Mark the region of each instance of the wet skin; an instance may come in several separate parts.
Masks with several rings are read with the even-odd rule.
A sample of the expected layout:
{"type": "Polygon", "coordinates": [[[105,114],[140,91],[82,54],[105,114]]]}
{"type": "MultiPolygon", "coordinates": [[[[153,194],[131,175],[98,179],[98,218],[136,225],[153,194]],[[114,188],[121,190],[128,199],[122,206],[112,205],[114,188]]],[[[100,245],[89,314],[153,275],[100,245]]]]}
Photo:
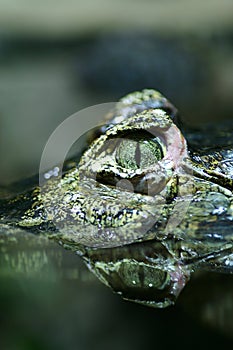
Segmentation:
{"type": "Polygon", "coordinates": [[[126,299],[155,307],[164,307],[173,304],[194,271],[205,269],[232,273],[233,269],[233,139],[232,134],[233,126],[219,126],[194,130],[185,126],[180,120],[176,109],[165,97],[153,90],[144,90],[125,96],[108,115],[103,126],[87,135],[88,145],[81,156],[66,163],[62,179],[52,178],[46,181],[43,187],[33,186],[23,189],[22,183],[7,191],[14,192],[17,188],[18,194],[5,194],[1,201],[0,212],[1,222],[13,234],[22,229],[42,237],[51,238],[78,252],[90,270],[103,282],[126,299]]]}

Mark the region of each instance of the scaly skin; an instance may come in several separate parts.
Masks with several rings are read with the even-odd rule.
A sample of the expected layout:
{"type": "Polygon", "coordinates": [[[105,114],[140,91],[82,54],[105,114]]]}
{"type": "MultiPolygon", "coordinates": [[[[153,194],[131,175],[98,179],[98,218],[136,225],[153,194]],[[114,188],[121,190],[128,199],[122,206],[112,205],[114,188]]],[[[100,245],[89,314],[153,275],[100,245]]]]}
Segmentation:
{"type": "Polygon", "coordinates": [[[77,251],[91,270],[107,285],[127,299],[155,307],[163,307],[173,304],[194,271],[204,268],[233,272],[233,235],[232,231],[233,215],[233,146],[232,129],[198,130],[194,131],[184,127],[178,117],[176,109],[164,97],[154,90],[145,90],[128,95],[117,104],[115,110],[110,112],[106,119],[106,125],[93,134],[89,135],[91,142],[79,161],[58,180],[49,179],[42,188],[37,186],[12,197],[1,200],[0,214],[2,223],[11,226],[11,230],[20,228],[52,238],[77,251]]]}

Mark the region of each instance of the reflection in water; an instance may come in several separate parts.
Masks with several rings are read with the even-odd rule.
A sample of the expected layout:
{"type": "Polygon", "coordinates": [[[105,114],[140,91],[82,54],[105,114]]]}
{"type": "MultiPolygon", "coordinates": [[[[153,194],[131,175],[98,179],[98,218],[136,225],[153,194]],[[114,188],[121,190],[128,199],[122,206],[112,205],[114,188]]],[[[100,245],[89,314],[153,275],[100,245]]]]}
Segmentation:
{"type": "Polygon", "coordinates": [[[1,272],[0,297],[1,349],[75,349],[84,350],[93,348],[97,349],[131,349],[138,350],[151,347],[173,348],[178,342],[181,349],[195,349],[199,347],[201,338],[202,346],[215,349],[215,344],[221,343],[222,348],[231,346],[232,340],[223,337],[224,332],[228,336],[232,334],[233,279],[226,275],[205,274],[197,275],[180,297],[178,305],[164,310],[152,309],[124,301],[94,279],[74,253],[63,249],[53,242],[41,240],[38,244],[38,237],[21,235],[17,240],[10,235],[7,236],[8,244],[3,246],[2,237],[0,246],[1,252],[0,258],[1,272]],[[209,307],[214,303],[214,308],[209,307]]]}

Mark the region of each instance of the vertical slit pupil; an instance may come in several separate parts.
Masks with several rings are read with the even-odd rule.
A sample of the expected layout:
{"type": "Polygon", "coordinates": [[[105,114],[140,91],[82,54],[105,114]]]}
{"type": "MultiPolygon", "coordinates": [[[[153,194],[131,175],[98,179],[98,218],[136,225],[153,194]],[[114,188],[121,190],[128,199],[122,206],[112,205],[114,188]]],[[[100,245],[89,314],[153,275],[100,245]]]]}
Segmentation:
{"type": "Polygon", "coordinates": [[[137,165],[138,169],[139,167],[140,169],[141,157],[140,145],[138,141],[137,144],[135,152],[135,161],[137,165]]]}

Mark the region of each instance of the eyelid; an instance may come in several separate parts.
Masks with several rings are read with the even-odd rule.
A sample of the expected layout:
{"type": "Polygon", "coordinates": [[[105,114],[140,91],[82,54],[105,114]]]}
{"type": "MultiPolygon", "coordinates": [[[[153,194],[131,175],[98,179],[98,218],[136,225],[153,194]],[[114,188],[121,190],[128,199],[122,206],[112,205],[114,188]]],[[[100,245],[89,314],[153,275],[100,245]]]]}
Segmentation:
{"type": "Polygon", "coordinates": [[[115,147],[117,147],[120,143],[121,141],[126,139],[134,141],[139,141],[144,138],[142,137],[144,136],[146,142],[146,136],[148,139],[148,141],[153,141],[158,142],[161,146],[162,148],[166,149],[166,144],[165,139],[162,134],[161,132],[152,132],[148,129],[133,129],[124,133],[120,133],[119,135],[114,135],[113,137],[109,137],[106,141],[116,141],[116,143],[115,147]]]}
{"type": "Polygon", "coordinates": [[[175,173],[181,169],[183,164],[183,160],[188,157],[188,152],[186,142],[183,136],[178,128],[166,114],[164,111],[158,110],[149,110],[130,117],[123,122],[117,125],[113,125],[103,134],[94,140],[88,149],[83,155],[79,163],[79,170],[82,176],[95,178],[99,173],[106,173],[106,176],[113,174],[113,176],[124,178],[131,178],[136,175],[139,176],[153,172],[153,174],[160,174],[159,177],[164,177],[168,182],[174,172],[175,173]],[[136,133],[142,131],[157,138],[162,148],[164,155],[162,160],[147,168],[134,170],[121,168],[116,162],[114,153],[116,142],[120,138],[124,138],[128,134],[136,133]]]}

